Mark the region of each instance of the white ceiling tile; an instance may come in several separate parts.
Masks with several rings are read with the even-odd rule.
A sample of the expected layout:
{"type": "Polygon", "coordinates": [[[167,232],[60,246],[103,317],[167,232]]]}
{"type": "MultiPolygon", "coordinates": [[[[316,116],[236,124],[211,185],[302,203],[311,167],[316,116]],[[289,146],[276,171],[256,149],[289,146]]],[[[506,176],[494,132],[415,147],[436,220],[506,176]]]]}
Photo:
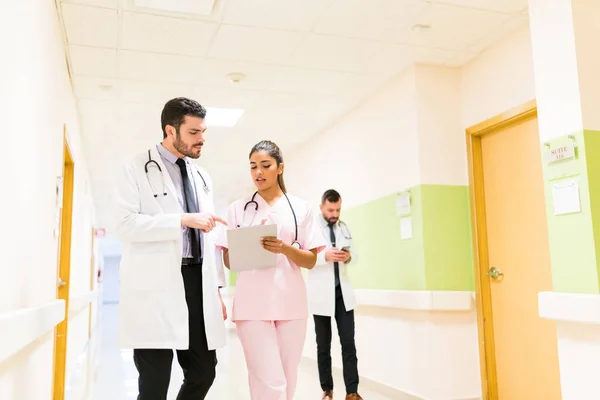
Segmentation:
{"type": "Polygon", "coordinates": [[[503,25],[474,43],[474,44],[467,49],[472,52],[480,52],[492,46],[499,40],[518,29],[528,25],[529,19],[526,14],[520,14],[513,17],[503,25]]]}
{"type": "Polygon", "coordinates": [[[309,31],[312,27],[320,15],[332,2],[331,0],[231,0],[223,21],[225,24],[251,26],[256,27],[297,31],[309,31]]]}
{"type": "Polygon", "coordinates": [[[414,47],[404,45],[392,44],[386,44],[379,52],[369,59],[369,62],[366,69],[367,72],[393,72],[402,70],[414,60],[415,56],[414,51],[414,47]]]}
{"type": "Polygon", "coordinates": [[[456,52],[453,56],[444,62],[444,65],[451,67],[460,67],[466,64],[476,57],[477,57],[478,53],[472,52],[456,52]]]}
{"type": "Polygon", "coordinates": [[[399,73],[412,63],[439,64],[443,64],[449,59],[457,53],[448,50],[444,50],[425,47],[404,45],[400,44],[387,44],[383,50],[371,59],[366,72],[375,73],[399,73]]]}
{"type": "Polygon", "coordinates": [[[116,48],[118,44],[118,15],[117,10],[115,10],[66,3],[62,5],[63,18],[65,22],[67,37],[69,44],[75,44],[103,47],[116,48]]]}
{"type": "Polygon", "coordinates": [[[277,67],[270,65],[226,60],[210,59],[204,59],[198,83],[205,85],[218,86],[230,88],[251,89],[264,89],[273,75],[277,67]],[[231,73],[241,73],[246,76],[240,82],[234,83],[226,76],[231,73]]]}
{"type": "Polygon", "coordinates": [[[280,31],[257,28],[252,28],[228,25],[222,25],[219,30],[208,54],[210,58],[219,58],[231,60],[270,63],[287,63],[290,59],[293,51],[301,40],[304,34],[300,33],[280,31]]]}
{"type": "Polygon", "coordinates": [[[217,24],[186,20],[145,14],[131,13],[123,13],[122,49],[174,54],[202,56],[206,53],[213,36],[217,29],[217,24]]]}
{"type": "Polygon", "coordinates": [[[119,0],[63,0],[60,2],[65,3],[70,3],[81,4],[85,5],[103,7],[108,8],[117,9],[119,4],[119,0]]]}
{"type": "Polygon", "coordinates": [[[108,100],[118,100],[118,81],[114,79],[110,78],[85,77],[75,75],[73,79],[74,92],[77,97],[81,99],[108,100]]]}
{"type": "Polygon", "coordinates": [[[119,77],[125,79],[145,81],[153,81],[167,83],[183,83],[192,84],[198,81],[198,77],[201,71],[201,59],[192,57],[184,56],[126,51],[121,51],[119,55],[120,60],[119,65],[119,77]]]}
{"type": "Polygon", "coordinates": [[[259,91],[255,91],[232,88],[225,88],[205,87],[193,87],[193,97],[202,104],[210,107],[231,108],[239,108],[246,109],[251,107],[256,103],[260,93],[259,91]]]}
{"type": "Polygon", "coordinates": [[[338,93],[339,96],[342,96],[347,98],[359,100],[369,95],[374,91],[381,87],[385,83],[397,74],[386,74],[378,73],[376,74],[354,74],[349,76],[346,82],[338,93]]]}
{"type": "Polygon", "coordinates": [[[120,101],[128,103],[143,103],[164,104],[169,100],[176,97],[192,97],[194,91],[192,85],[173,84],[169,84],[145,81],[121,80],[119,84],[118,92],[120,101]]]}
{"type": "Polygon", "coordinates": [[[397,35],[395,39],[399,43],[453,50],[463,50],[484,36],[497,29],[510,19],[509,15],[461,7],[433,4],[416,20],[415,24],[429,25],[431,29],[407,29],[397,35]]]}
{"type": "Polygon", "coordinates": [[[384,41],[388,41],[401,29],[405,28],[423,11],[427,4],[423,2],[412,0],[336,0],[333,6],[327,10],[314,28],[313,32],[317,33],[330,34],[355,38],[360,38],[384,41]]]}
{"type": "Polygon", "coordinates": [[[250,111],[263,113],[270,112],[276,114],[295,114],[315,117],[320,118],[324,117],[326,118],[335,117],[346,111],[352,103],[348,98],[333,96],[311,95],[287,93],[283,93],[265,92],[256,103],[256,107],[250,111]]]}
{"type": "Polygon", "coordinates": [[[340,37],[309,34],[302,42],[297,49],[292,59],[292,63],[297,66],[349,72],[359,72],[364,70],[372,57],[376,54],[380,52],[384,45],[382,43],[357,39],[352,39],[340,37]]]}
{"type": "Polygon", "coordinates": [[[312,95],[289,93],[265,92],[257,101],[256,106],[253,110],[257,110],[261,112],[271,112],[277,114],[281,113],[288,114],[299,114],[308,115],[318,113],[321,115],[326,114],[330,114],[335,104],[341,104],[337,97],[328,96],[312,95]]]}
{"type": "Polygon", "coordinates": [[[418,63],[433,64],[442,64],[455,54],[454,52],[446,50],[432,48],[420,47],[416,46],[411,49],[413,53],[414,62],[418,63]]]}
{"type": "Polygon", "coordinates": [[[436,0],[436,2],[444,4],[456,5],[499,12],[510,13],[520,13],[528,8],[528,0],[436,0]]]}
{"type": "Polygon", "coordinates": [[[275,75],[269,86],[269,90],[273,91],[306,94],[335,95],[347,80],[350,74],[341,72],[328,71],[290,67],[281,67],[275,75]]]}
{"type": "Polygon", "coordinates": [[[69,51],[71,63],[74,74],[113,78],[117,76],[117,49],[111,49],[69,45],[69,51]]]}
{"type": "Polygon", "coordinates": [[[275,141],[281,148],[284,154],[292,151],[292,147],[287,145],[292,140],[300,139],[317,134],[320,130],[326,126],[329,119],[291,113],[287,114],[265,111],[250,114],[242,119],[239,124],[239,128],[243,133],[243,135],[248,137],[255,141],[266,139],[275,141]]]}

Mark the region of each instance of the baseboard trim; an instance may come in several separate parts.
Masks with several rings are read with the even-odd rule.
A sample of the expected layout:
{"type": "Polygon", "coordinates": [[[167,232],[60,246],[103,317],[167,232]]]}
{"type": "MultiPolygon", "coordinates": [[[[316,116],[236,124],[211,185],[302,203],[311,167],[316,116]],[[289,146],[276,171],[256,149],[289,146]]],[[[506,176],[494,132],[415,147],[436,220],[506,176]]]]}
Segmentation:
{"type": "MultiPolygon", "coordinates": [[[[370,378],[360,375],[360,386],[365,387],[382,395],[397,400],[427,400],[412,394],[408,393],[370,378]]],[[[303,356],[300,364],[307,368],[315,368],[316,360],[309,357],[303,356]]],[[[341,368],[334,366],[332,368],[335,375],[343,374],[341,368]]]]}
{"type": "MultiPolygon", "coordinates": [[[[374,391],[382,395],[395,400],[435,400],[429,398],[423,397],[413,393],[407,392],[363,375],[360,375],[360,386],[368,388],[370,391],[374,391]]],[[[316,360],[307,356],[303,356],[300,364],[307,368],[315,368],[316,360]]],[[[481,397],[466,397],[464,398],[448,398],[442,400],[481,400],[481,397]]],[[[342,375],[342,369],[336,366],[332,367],[334,375],[342,375]]]]}

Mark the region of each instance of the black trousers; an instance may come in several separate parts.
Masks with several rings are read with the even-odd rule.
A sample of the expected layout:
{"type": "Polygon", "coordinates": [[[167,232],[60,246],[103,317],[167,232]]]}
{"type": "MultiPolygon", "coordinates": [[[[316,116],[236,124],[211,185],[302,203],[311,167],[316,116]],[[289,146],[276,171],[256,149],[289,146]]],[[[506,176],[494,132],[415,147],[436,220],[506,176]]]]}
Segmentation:
{"type": "MultiPolygon", "coordinates": [[[[358,363],[355,344],[355,330],[354,311],[346,311],[340,286],[336,286],[336,293],[335,317],[342,350],[343,370],[345,384],[347,394],[353,393],[357,393],[359,381],[358,368],[358,363]]],[[[316,333],[318,366],[321,387],[323,391],[333,390],[332,364],[331,351],[332,329],[331,317],[314,315],[315,329],[316,333]]]]}
{"type": "MultiPolygon", "coordinates": [[[[208,350],[203,311],[202,282],[202,265],[187,265],[182,267],[182,271],[187,305],[189,310],[189,350],[176,350],[178,361],[184,373],[184,380],[176,400],[200,400],[205,398],[215,379],[217,360],[215,350],[208,350]]],[[[167,394],[170,381],[173,356],[173,350],[167,349],[134,349],[134,362],[139,373],[138,385],[139,389],[138,400],[167,400],[167,394]]]]}

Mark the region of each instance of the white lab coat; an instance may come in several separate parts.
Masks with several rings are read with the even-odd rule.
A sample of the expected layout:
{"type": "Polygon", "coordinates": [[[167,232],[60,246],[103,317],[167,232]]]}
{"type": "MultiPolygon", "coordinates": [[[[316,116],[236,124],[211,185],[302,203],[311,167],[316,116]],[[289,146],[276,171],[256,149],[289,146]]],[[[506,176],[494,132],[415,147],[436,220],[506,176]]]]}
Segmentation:
{"type": "MultiPolygon", "coordinates": [[[[325,261],[325,257],[326,251],[332,248],[331,244],[329,228],[325,220],[321,218],[321,227],[322,233],[328,244],[326,248],[317,255],[317,261],[315,267],[307,272],[307,285],[309,312],[314,315],[327,316],[331,317],[335,316],[335,280],[334,263],[325,261]]],[[[356,297],[348,276],[348,268],[356,262],[357,255],[352,245],[352,241],[350,231],[346,231],[345,227],[340,227],[339,221],[334,228],[336,239],[336,248],[339,249],[350,245],[351,259],[348,263],[339,263],[339,268],[340,284],[346,310],[347,311],[353,310],[356,306],[356,297]],[[348,235],[350,239],[346,238],[348,235]]]]}
{"type": "MultiPolygon", "coordinates": [[[[179,204],[174,185],[156,147],[151,147],[152,159],[160,165],[165,186],[164,190],[159,170],[154,164],[149,166],[149,175],[156,192],[149,183],[144,167],[149,158],[147,150],[126,163],[123,170],[117,177],[118,182],[115,197],[115,234],[122,242],[122,255],[120,271],[119,342],[121,348],[188,349],[189,340],[188,312],[181,269],[182,251],[181,216],[184,212],[179,204]]],[[[203,266],[202,270],[203,290],[203,306],[207,340],[209,349],[216,349],[225,346],[225,328],[217,286],[225,286],[225,279],[220,252],[215,246],[216,239],[215,232],[203,235],[203,266]]],[[[200,211],[214,212],[212,182],[207,172],[198,168],[210,189],[208,195],[203,189],[202,178],[193,170],[200,211]]]]}

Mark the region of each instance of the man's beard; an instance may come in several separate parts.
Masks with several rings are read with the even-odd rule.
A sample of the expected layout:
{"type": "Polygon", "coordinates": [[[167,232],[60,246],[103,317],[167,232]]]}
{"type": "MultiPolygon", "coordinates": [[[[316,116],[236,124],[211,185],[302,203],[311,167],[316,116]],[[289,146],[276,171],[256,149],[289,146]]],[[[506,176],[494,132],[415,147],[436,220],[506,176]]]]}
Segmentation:
{"type": "Polygon", "coordinates": [[[194,151],[194,150],[193,146],[191,146],[187,147],[185,143],[182,141],[180,137],[179,130],[177,130],[173,144],[174,148],[181,154],[182,154],[187,157],[191,158],[196,159],[200,157],[200,153],[199,151],[197,155],[194,151]]]}

